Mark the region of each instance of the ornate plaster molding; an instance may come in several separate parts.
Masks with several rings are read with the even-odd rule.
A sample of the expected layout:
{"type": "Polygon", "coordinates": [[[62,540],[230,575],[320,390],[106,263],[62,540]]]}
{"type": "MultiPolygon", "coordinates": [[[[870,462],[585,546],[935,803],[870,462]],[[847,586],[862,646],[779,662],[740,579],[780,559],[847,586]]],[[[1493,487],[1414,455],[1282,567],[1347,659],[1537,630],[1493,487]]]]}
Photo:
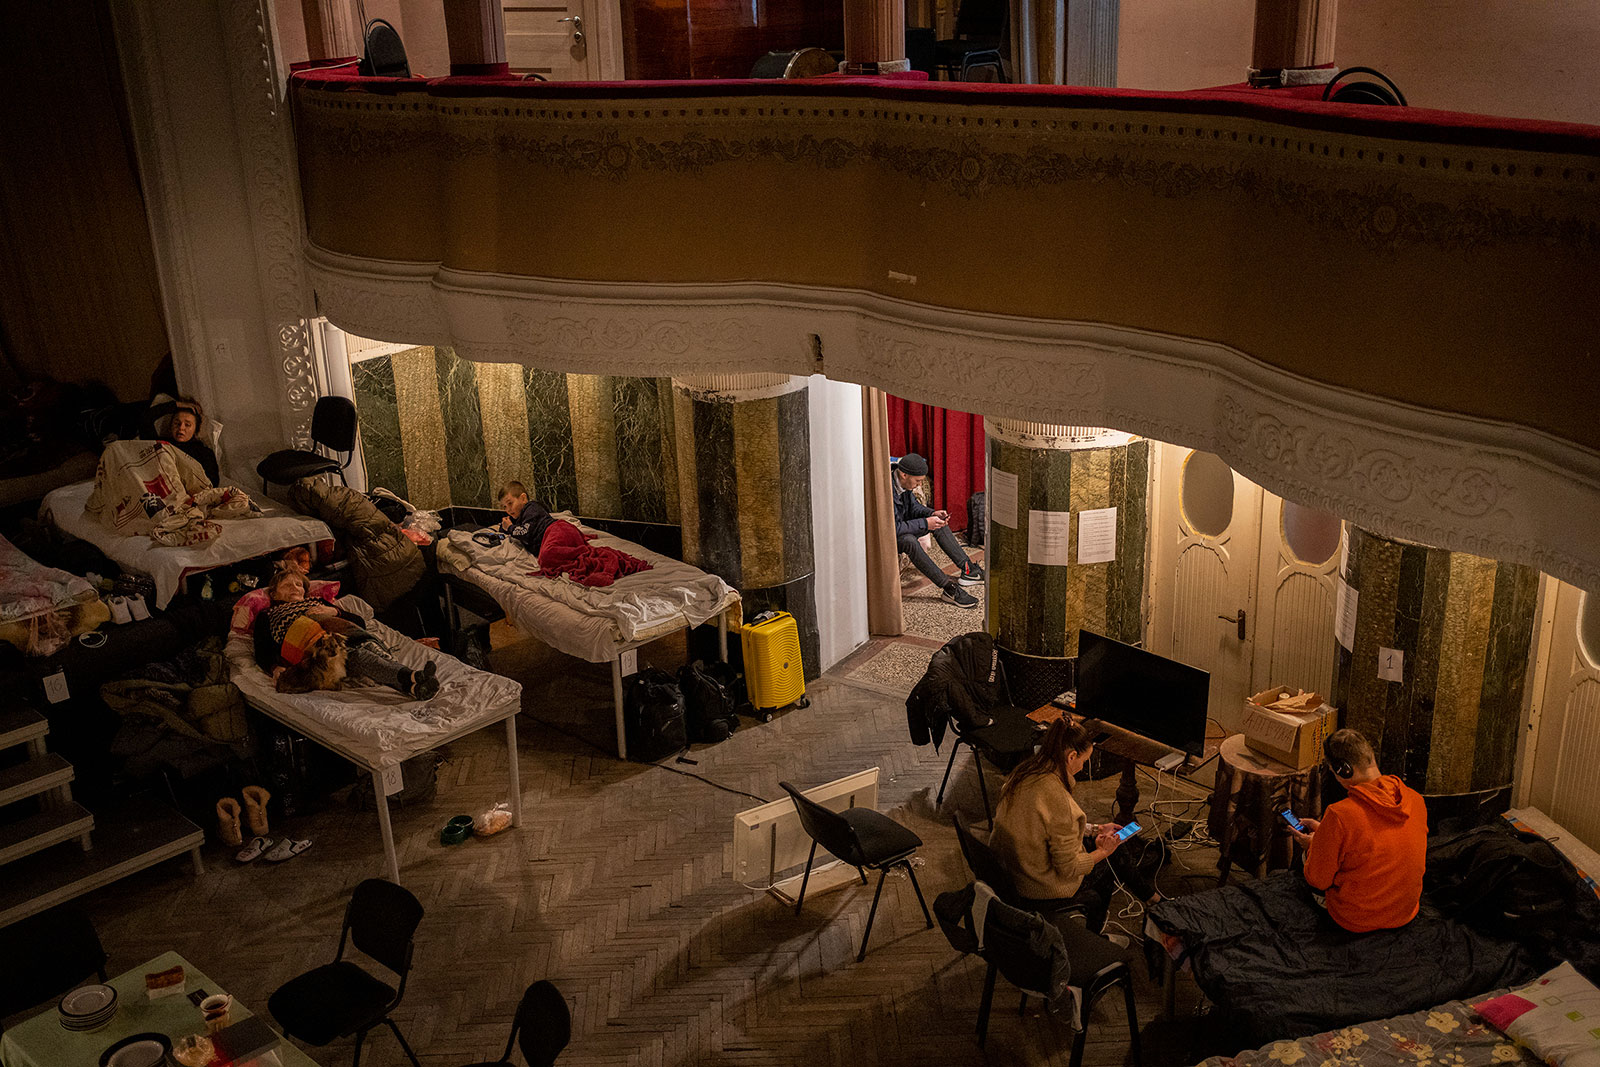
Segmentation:
{"type": "Polygon", "coordinates": [[[338,325],[362,336],[407,343],[454,345],[466,359],[519,362],[559,371],[656,376],[822,373],[927,403],[1009,419],[1067,426],[1102,426],[1215,452],[1249,478],[1288,499],[1334,512],[1368,530],[1530,565],[1585,588],[1600,588],[1600,455],[1538,431],[1415,407],[1310,381],[1217,343],[1099,324],[958,312],[860,291],[773,284],[598,284],[482,274],[360,259],[308,248],[306,262],[325,314],[338,325]]]}
{"type": "Polygon", "coordinates": [[[1103,427],[1060,425],[1018,420],[1001,417],[987,417],[984,424],[986,436],[1026,448],[1048,450],[1083,450],[1121,446],[1130,443],[1135,436],[1128,433],[1103,427]]]}
{"type": "Polygon", "coordinates": [[[711,375],[699,375],[673,379],[673,386],[692,399],[713,402],[731,402],[770,399],[802,390],[807,386],[807,378],[792,375],[763,373],[711,375]]]}

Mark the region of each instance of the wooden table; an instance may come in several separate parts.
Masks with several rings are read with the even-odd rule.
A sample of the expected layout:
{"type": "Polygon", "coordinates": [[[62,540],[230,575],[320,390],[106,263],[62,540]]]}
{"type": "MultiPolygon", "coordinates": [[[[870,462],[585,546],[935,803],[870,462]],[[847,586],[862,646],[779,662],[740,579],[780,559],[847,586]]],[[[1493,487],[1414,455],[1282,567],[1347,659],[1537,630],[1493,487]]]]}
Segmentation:
{"type": "Polygon", "coordinates": [[[1279,812],[1291,807],[1298,817],[1320,817],[1322,810],[1322,778],[1320,762],[1303,769],[1292,768],[1246,747],[1243,734],[1234,734],[1222,743],[1209,817],[1208,830],[1219,845],[1219,884],[1226,882],[1231,870],[1234,848],[1241,845],[1255,857],[1255,874],[1261,878],[1267,870],[1288,868],[1293,858],[1293,841],[1279,812]]]}
{"type": "Polygon", "coordinates": [[[1186,777],[1211,761],[1218,749],[1219,741],[1207,738],[1200,759],[1196,760],[1181,750],[1101,720],[1082,718],[1053,704],[1047,704],[1028,714],[1037,722],[1048,723],[1065,716],[1107,735],[1097,746],[1100,751],[1123,760],[1120,783],[1115,794],[1116,806],[1114,821],[1125,824],[1133,821],[1140,794],[1137,772],[1139,766],[1154,767],[1157,761],[1174,754],[1183,756],[1185,761],[1171,772],[1177,777],[1186,777]]]}
{"type": "MultiPolygon", "coordinates": [[[[171,995],[152,1001],[147,996],[143,975],[183,965],[186,975],[185,992],[223,993],[228,990],[171,951],[109,980],[118,995],[117,1012],[107,1024],[91,1032],[73,1032],[62,1027],[54,1005],[0,1035],[0,1060],[8,1067],[73,1067],[98,1064],[105,1049],[126,1037],[147,1032],[162,1033],[175,1042],[181,1036],[206,1032],[196,1000],[187,995],[171,995]]],[[[317,1063],[285,1039],[275,1050],[247,1063],[263,1067],[318,1067],[317,1063]]],[[[229,1012],[233,1023],[252,1016],[252,1012],[236,998],[229,1012]]]]}

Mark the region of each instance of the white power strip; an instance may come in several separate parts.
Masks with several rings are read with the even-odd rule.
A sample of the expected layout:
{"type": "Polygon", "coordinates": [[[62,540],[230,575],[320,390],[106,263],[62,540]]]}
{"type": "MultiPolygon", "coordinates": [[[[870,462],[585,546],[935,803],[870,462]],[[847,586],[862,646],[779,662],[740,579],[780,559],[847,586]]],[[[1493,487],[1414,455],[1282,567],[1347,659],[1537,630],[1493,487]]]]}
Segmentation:
{"type": "Polygon", "coordinates": [[[1153,765],[1158,771],[1169,772],[1183,764],[1187,758],[1182,752],[1171,752],[1155,761],[1153,765]]]}

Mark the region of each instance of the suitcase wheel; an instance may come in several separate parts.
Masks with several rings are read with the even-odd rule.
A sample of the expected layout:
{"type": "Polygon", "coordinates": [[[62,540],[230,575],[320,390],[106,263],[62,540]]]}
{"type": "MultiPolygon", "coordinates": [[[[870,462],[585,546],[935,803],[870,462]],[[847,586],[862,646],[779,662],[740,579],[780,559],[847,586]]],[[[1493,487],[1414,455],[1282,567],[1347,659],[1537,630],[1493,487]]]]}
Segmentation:
{"type": "Polygon", "coordinates": [[[795,706],[800,709],[804,709],[809,707],[811,703],[808,696],[803,696],[796,702],[795,706]]]}

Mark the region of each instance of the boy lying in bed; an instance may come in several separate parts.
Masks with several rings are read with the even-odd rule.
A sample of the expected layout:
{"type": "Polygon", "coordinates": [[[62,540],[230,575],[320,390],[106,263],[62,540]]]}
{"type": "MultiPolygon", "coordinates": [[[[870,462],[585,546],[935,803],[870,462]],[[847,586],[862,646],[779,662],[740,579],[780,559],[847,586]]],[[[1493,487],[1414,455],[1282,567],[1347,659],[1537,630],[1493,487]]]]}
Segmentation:
{"type": "Polygon", "coordinates": [[[592,535],[586,535],[573,523],[556,520],[541,502],[530,500],[525,487],[520,481],[509,481],[500,492],[500,504],[507,514],[500,522],[500,528],[538,558],[540,569],[535,573],[544,577],[565,576],[579,584],[595,587],[609,586],[618,577],[652,569],[648,562],[613,548],[586,544],[592,535]]]}
{"type": "Polygon", "coordinates": [[[437,694],[436,663],[430,660],[421,671],[413,671],[393,659],[378,637],[365,628],[365,621],[320,599],[307,597],[305,576],[293,565],[281,567],[267,586],[272,605],[257,616],[254,630],[255,656],[259,666],[274,677],[277,691],[294,693],[342,688],[347,670],[422,701],[437,694]]]}

